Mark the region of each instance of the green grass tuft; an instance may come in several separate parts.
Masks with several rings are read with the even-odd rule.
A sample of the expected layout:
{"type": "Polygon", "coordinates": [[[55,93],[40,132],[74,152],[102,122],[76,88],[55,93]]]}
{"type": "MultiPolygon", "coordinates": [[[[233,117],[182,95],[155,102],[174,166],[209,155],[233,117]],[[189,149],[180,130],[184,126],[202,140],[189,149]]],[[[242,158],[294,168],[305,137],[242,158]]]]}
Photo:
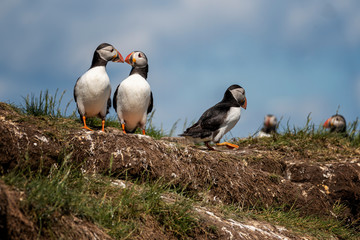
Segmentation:
{"type": "Polygon", "coordinates": [[[39,227],[41,235],[51,232],[51,228],[57,216],[72,214],[76,216],[93,222],[107,230],[108,234],[116,239],[127,238],[137,234],[142,224],[149,218],[157,222],[168,232],[179,238],[185,238],[190,235],[198,223],[192,212],[192,201],[185,199],[177,199],[170,203],[163,202],[162,194],[171,194],[171,186],[159,180],[155,182],[147,181],[141,184],[135,181],[124,189],[113,183],[115,179],[108,176],[87,174],[82,172],[80,168],[74,166],[66,161],[71,158],[71,154],[65,154],[63,163],[59,166],[53,165],[48,173],[41,169],[34,171],[27,167],[25,163],[1,177],[7,184],[15,186],[19,189],[25,191],[26,198],[23,202],[23,209],[39,227]]]}
{"type": "MultiPolygon", "coordinates": [[[[338,239],[359,239],[360,233],[356,229],[346,224],[345,220],[337,219],[333,217],[321,217],[313,215],[302,215],[299,210],[291,208],[287,206],[281,206],[277,207],[273,206],[265,208],[266,207],[256,207],[258,206],[244,208],[243,206],[229,205],[223,205],[221,208],[226,217],[241,221],[245,219],[253,219],[267,222],[282,226],[292,230],[296,233],[303,235],[309,235],[318,239],[333,239],[335,235],[338,239]]],[[[334,213],[339,214],[343,209],[341,205],[335,203],[334,208],[334,213]]]]}
{"type": "Polygon", "coordinates": [[[67,110],[72,100],[68,102],[63,113],[61,111],[61,105],[62,99],[66,91],[64,90],[60,96],[57,100],[58,89],[57,89],[54,96],[50,95],[48,90],[42,91],[40,91],[39,97],[35,97],[34,93],[25,97],[23,97],[24,103],[21,108],[24,113],[28,115],[39,116],[47,116],[59,118],[60,117],[65,117],[66,115],[67,110]]]}

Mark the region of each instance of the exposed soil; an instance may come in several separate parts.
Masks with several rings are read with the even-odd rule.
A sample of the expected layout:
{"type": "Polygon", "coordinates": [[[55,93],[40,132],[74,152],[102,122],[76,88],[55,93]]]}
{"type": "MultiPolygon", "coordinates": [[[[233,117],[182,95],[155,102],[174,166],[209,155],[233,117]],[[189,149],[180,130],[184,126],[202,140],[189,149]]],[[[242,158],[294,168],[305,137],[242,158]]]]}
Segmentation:
{"type": "MultiPolygon", "coordinates": [[[[25,117],[15,111],[8,105],[0,103],[0,171],[5,173],[24,160],[36,170],[41,162],[45,169],[58,162],[61,155],[69,155],[74,163],[82,164],[83,171],[102,173],[110,172],[121,177],[126,172],[129,177],[138,177],[144,175],[151,179],[161,179],[179,186],[186,186],[186,191],[200,197],[206,196],[209,202],[237,203],[246,206],[283,206],[300,209],[303,214],[334,215],[333,204],[340,203],[346,205],[341,217],[350,222],[360,218],[360,150],[351,156],[339,154],[325,161],[322,156],[314,154],[298,154],[291,148],[271,149],[255,145],[241,145],[240,150],[230,150],[218,147],[218,151],[209,151],[204,148],[186,144],[185,140],[174,138],[167,138],[163,140],[155,140],[147,136],[123,134],[121,130],[114,128],[106,128],[106,132],[95,131],[91,132],[80,129],[78,125],[70,124],[71,120],[66,119],[54,120],[37,117],[25,117]]],[[[238,239],[304,239],[282,228],[259,222],[240,223],[227,219],[222,219],[206,209],[197,208],[197,212],[203,219],[204,228],[215,225],[222,231],[208,235],[201,233],[194,237],[199,239],[238,239]]],[[[8,237],[4,239],[23,239],[24,233],[31,239],[35,238],[38,229],[21,211],[19,203],[22,196],[20,192],[0,183],[0,235],[8,237]]],[[[59,238],[86,239],[111,239],[103,231],[91,223],[71,216],[60,216],[58,223],[61,227],[57,232],[59,238]]],[[[138,239],[171,239],[171,236],[166,236],[156,222],[147,218],[138,239]]],[[[339,153],[342,146],[332,146],[332,151],[339,153]]]]}

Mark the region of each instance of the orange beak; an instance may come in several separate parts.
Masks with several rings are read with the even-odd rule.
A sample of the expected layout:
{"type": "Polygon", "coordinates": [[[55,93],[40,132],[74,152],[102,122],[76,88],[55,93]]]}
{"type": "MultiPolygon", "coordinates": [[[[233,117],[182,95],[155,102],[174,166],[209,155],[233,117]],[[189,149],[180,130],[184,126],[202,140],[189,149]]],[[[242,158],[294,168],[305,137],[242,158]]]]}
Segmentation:
{"type": "Polygon", "coordinates": [[[119,62],[123,63],[124,61],[123,57],[122,56],[119,52],[120,51],[116,50],[116,54],[114,56],[112,61],[115,62],[119,62]]]}
{"type": "Polygon", "coordinates": [[[330,122],[331,118],[330,118],[328,119],[327,119],[323,125],[324,128],[330,128],[330,122]]]}
{"type": "Polygon", "coordinates": [[[131,65],[131,59],[133,52],[132,52],[125,58],[125,62],[131,65]]]}
{"type": "Polygon", "coordinates": [[[247,100],[245,96],[245,101],[243,105],[241,107],[245,109],[247,108],[247,100]]]}

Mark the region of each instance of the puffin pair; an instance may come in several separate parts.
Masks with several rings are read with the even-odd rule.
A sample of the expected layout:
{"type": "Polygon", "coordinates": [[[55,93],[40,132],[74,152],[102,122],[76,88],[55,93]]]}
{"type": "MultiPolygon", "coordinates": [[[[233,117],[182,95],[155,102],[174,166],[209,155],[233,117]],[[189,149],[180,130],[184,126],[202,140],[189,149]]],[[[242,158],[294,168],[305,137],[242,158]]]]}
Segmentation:
{"type": "Polygon", "coordinates": [[[329,128],[330,130],[330,132],[339,133],[346,133],[346,122],[345,118],[342,115],[336,114],[327,119],[323,125],[324,128],[329,128]]]}
{"type": "MultiPolygon", "coordinates": [[[[102,119],[102,131],[104,131],[105,119],[111,105],[111,87],[109,78],[106,71],[106,66],[108,61],[119,62],[124,62],[124,60],[118,50],[108,43],[101,43],[95,51],[90,69],[77,79],[74,89],[74,97],[80,117],[84,124],[83,128],[92,131],[86,124],[86,117],[98,117],[102,119]]],[[[124,80],[117,88],[113,100],[113,104],[121,123],[124,133],[129,132],[134,132],[137,127],[141,127],[145,135],[146,116],[152,110],[153,104],[153,99],[150,87],[146,80],[148,71],[148,62],[145,54],[139,51],[134,51],[126,57],[125,62],[131,65],[132,67],[129,77],[124,80]]]]}
{"type": "MultiPolygon", "coordinates": [[[[330,132],[341,133],[345,133],[346,131],[346,121],[345,119],[342,115],[336,114],[327,119],[323,125],[324,128],[329,128],[330,132]]],[[[273,115],[269,114],[265,116],[263,128],[259,131],[258,137],[268,137],[275,133],[278,126],[277,122],[277,118],[273,115]]]]}
{"type": "Polygon", "coordinates": [[[236,84],[229,87],[226,91],[222,100],[218,103],[204,112],[198,121],[192,126],[186,129],[184,133],[180,135],[190,139],[196,143],[200,142],[204,142],[209,150],[216,150],[208,144],[212,141],[218,145],[224,145],[230,148],[238,148],[238,145],[232,144],[227,142],[219,143],[221,138],[236,125],[240,118],[241,112],[241,107],[245,109],[247,108],[247,101],[244,88],[236,84]]]}
{"type": "Polygon", "coordinates": [[[277,118],[273,115],[271,114],[267,114],[264,119],[263,127],[262,128],[259,132],[257,136],[257,137],[261,138],[262,137],[269,137],[274,134],[275,134],[278,126],[277,118]]]}
{"type": "MultiPolygon", "coordinates": [[[[336,114],[327,119],[323,125],[324,128],[329,128],[330,132],[341,133],[345,133],[346,131],[346,121],[345,119],[342,115],[336,114]]],[[[261,129],[257,137],[270,137],[271,135],[276,133],[276,130],[278,126],[277,122],[277,118],[273,115],[269,114],[265,116],[263,129],[261,129]]]]}

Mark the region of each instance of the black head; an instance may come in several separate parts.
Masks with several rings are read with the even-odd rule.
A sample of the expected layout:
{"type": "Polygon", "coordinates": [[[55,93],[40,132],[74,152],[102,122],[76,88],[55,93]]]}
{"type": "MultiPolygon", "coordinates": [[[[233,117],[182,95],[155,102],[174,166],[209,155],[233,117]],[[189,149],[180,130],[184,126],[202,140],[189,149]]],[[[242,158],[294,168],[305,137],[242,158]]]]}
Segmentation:
{"type": "Polygon", "coordinates": [[[119,51],[110,44],[106,43],[101,43],[96,49],[94,53],[93,59],[91,67],[100,66],[106,66],[106,65],[108,61],[119,62],[124,62],[122,55],[119,52],[119,51]]]}
{"type": "Polygon", "coordinates": [[[245,89],[240,86],[236,84],[232,85],[225,91],[224,97],[222,101],[233,101],[235,100],[239,105],[245,109],[247,108],[247,100],[245,94],[245,89]]]}
{"type": "Polygon", "coordinates": [[[145,68],[148,64],[148,60],[146,56],[143,52],[139,51],[134,51],[128,55],[125,60],[125,62],[131,65],[132,67],[137,68],[145,68]]]}
{"type": "Polygon", "coordinates": [[[132,66],[132,68],[130,72],[130,75],[134,74],[138,74],[147,79],[148,69],[149,69],[148,64],[148,60],[146,56],[143,52],[139,51],[133,51],[126,57],[125,62],[132,66]]]}

